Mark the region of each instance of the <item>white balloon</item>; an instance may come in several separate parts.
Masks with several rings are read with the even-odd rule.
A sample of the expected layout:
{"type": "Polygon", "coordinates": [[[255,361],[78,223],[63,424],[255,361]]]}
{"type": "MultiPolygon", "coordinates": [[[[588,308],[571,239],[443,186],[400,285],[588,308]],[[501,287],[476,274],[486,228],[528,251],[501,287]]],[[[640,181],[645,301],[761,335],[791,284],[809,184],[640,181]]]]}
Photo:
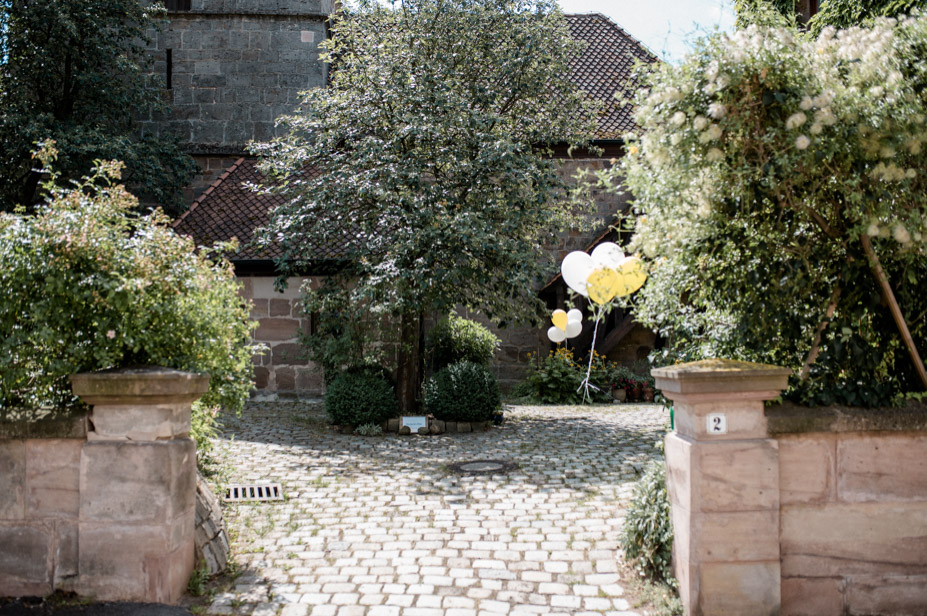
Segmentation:
{"type": "Polygon", "coordinates": [[[551,326],[547,332],[548,337],[552,342],[557,343],[563,342],[567,337],[566,331],[560,329],[555,326],[551,326]]]}
{"type": "Polygon", "coordinates": [[[595,268],[592,258],[584,252],[580,251],[573,251],[566,256],[562,262],[561,271],[565,283],[574,291],[584,296],[589,296],[586,287],[586,280],[589,275],[595,268]]]}
{"type": "Polygon", "coordinates": [[[582,323],[583,315],[582,311],[574,308],[567,312],[568,322],[577,322],[582,323]]]}
{"type": "Polygon", "coordinates": [[[582,331],[582,323],[579,321],[570,321],[567,325],[565,334],[567,338],[573,338],[579,335],[582,331]]]}
{"type": "Polygon", "coordinates": [[[601,266],[605,267],[616,268],[625,258],[623,250],[616,244],[612,242],[603,242],[597,246],[591,253],[591,257],[595,266],[601,266]]]}

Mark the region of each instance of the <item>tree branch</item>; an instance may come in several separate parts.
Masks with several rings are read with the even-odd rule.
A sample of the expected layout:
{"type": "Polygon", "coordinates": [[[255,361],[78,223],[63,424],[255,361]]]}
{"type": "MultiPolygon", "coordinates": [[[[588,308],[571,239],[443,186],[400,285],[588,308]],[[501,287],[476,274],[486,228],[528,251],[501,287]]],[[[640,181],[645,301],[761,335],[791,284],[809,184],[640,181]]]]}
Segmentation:
{"type": "Polygon", "coordinates": [[[919,354],[886,275],[876,254],[873,249],[868,235],[862,233],[860,240],[866,254],[869,259],[870,267],[881,289],[883,297],[889,306],[897,327],[904,341],[916,370],[925,389],[927,389],[927,371],[919,354]]]}

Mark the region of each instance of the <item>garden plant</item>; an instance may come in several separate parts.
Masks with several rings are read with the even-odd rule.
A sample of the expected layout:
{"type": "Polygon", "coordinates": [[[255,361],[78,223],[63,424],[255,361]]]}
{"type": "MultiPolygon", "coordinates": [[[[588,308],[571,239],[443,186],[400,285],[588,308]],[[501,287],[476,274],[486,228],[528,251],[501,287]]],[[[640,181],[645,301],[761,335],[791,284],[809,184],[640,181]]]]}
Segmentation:
{"type": "Polygon", "coordinates": [[[916,16],[838,31],[826,26],[816,38],[788,28],[749,28],[704,39],[680,66],[662,65],[644,78],[647,86],[636,98],[639,133],[628,136],[628,154],[620,165],[600,176],[613,186],[624,180],[634,197],[637,216],[631,248],[640,251],[651,265],[650,278],[635,303],[636,318],[669,339],[667,361],[721,356],[779,364],[795,369],[790,397],[809,403],[888,404],[901,393],[925,388],[927,377],[920,354],[927,348],[927,297],[918,286],[927,272],[927,65],[927,17],[916,16]]]}
{"type": "Polygon", "coordinates": [[[248,305],[238,295],[239,286],[228,261],[211,260],[205,251],[198,251],[190,239],[175,235],[163,213],[137,214],[137,200],[118,183],[122,164],[98,162],[93,175],[69,186],[62,186],[53,165],[56,152],[50,143],[37,153],[47,180],[42,184],[46,202],[37,207],[34,215],[0,214],[0,298],[0,417],[16,407],[67,407],[78,403],[70,388],[68,374],[124,367],[153,365],[210,374],[210,390],[203,396],[200,416],[208,423],[216,406],[231,410],[241,409],[252,387],[252,344],[248,305]]]}

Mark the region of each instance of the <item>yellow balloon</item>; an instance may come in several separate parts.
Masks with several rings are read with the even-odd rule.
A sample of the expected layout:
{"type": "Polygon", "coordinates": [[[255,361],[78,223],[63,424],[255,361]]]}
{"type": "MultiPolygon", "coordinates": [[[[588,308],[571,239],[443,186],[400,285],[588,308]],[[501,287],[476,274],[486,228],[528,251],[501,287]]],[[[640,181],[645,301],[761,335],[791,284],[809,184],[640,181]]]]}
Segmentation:
{"type": "Polygon", "coordinates": [[[623,261],[619,266],[617,271],[618,285],[617,296],[622,297],[629,295],[641,288],[646,280],[647,276],[642,263],[638,257],[630,257],[623,261]]]}
{"type": "Polygon", "coordinates": [[[568,320],[568,316],[566,312],[562,309],[558,309],[553,312],[552,317],[552,321],[553,325],[562,330],[566,331],[568,320]]]}
{"type": "Polygon", "coordinates": [[[620,282],[618,274],[614,269],[607,267],[594,270],[587,278],[586,285],[589,297],[592,301],[598,304],[603,305],[612,300],[617,294],[620,289],[620,282]]]}

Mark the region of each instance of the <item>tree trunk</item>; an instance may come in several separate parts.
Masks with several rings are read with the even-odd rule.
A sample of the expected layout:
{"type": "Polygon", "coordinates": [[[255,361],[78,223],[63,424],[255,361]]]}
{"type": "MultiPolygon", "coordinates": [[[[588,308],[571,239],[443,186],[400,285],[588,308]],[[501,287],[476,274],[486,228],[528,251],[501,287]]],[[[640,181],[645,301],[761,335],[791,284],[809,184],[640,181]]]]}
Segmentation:
{"type": "Polygon", "coordinates": [[[420,390],[421,376],[420,345],[422,318],[419,313],[407,312],[401,316],[401,332],[398,356],[397,379],[397,395],[401,414],[415,414],[418,409],[418,395],[420,390]]]}
{"type": "Polygon", "coordinates": [[[863,247],[874,275],[881,288],[883,297],[889,306],[897,327],[909,352],[910,356],[924,388],[927,389],[927,371],[919,354],[886,275],[876,254],[873,249],[868,235],[862,234],[860,238],[863,247]]]}

